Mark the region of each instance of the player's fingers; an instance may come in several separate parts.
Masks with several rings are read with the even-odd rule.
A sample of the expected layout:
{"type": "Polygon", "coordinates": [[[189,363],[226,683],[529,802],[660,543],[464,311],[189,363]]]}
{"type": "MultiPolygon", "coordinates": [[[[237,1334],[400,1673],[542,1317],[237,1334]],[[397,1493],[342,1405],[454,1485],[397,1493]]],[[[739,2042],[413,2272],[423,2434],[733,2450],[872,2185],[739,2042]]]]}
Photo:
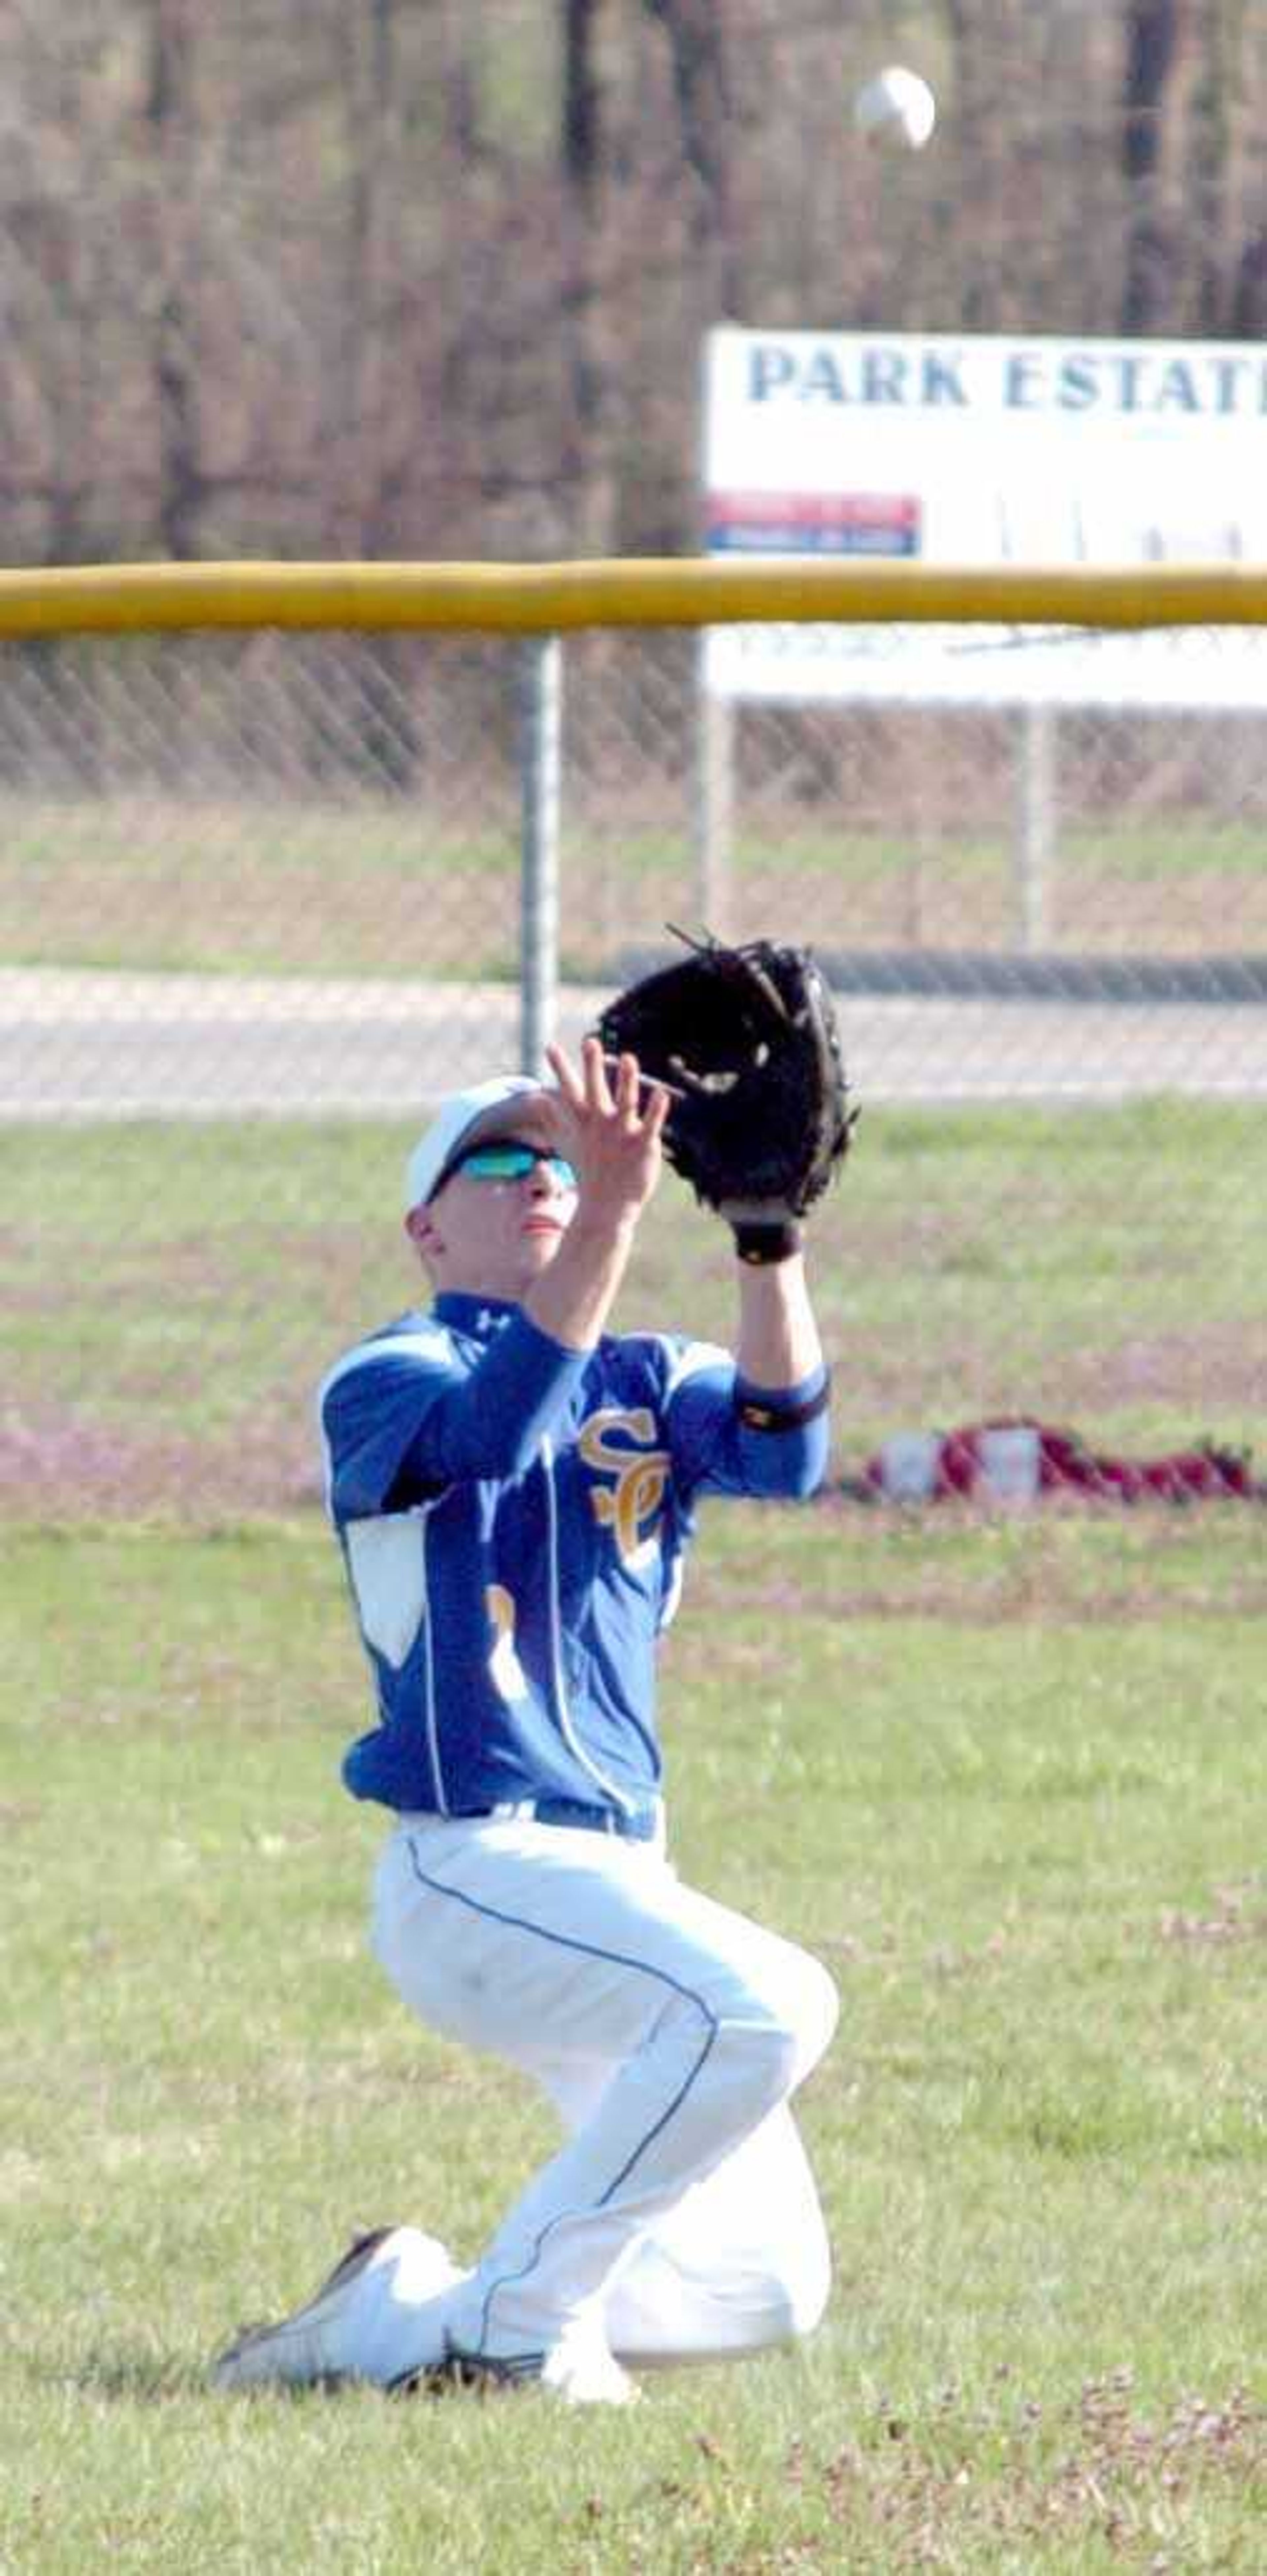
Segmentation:
{"type": "Polygon", "coordinates": [[[671,1109],[674,1095],[670,1089],[655,1083],[649,1083],[649,1094],[643,1114],[644,1131],[654,1136],[660,1136],[671,1109]]]}
{"type": "Polygon", "coordinates": [[[632,1129],[640,1124],[640,1097],[642,1081],[636,1056],[629,1052],[624,1052],[617,1058],[615,1081],[615,1105],[624,1125],[632,1129]]]}
{"type": "Polygon", "coordinates": [[[602,1115],[612,1114],[614,1104],[608,1079],[601,1040],[592,1034],[582,1041],[582,1070],[585,1106],[602,1115]]]}
{"type": "Polygon", "coordinates": [[[554,1076],[561,1095],[569,1108],[576,1110],[583,1106],[585,1094],[583,1084],[565,1049],[557,1043],[548,1043],[545,1049],[546,1060],[554,1076]]]}

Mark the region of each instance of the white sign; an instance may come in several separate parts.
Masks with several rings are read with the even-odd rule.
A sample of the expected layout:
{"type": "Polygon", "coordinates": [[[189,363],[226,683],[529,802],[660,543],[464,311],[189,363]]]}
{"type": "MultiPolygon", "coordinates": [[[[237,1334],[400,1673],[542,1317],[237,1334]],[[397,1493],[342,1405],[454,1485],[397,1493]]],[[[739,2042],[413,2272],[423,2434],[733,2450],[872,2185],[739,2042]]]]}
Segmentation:
{"type": "MultiPolygon", "coordinates": [[[[1267,350],[1256,344],[760,332],[725,326],[707,340],[704,464],[707,551],[720,554],[895,557],[968,567],[1267,560],[1267,350]]],[[[906,698],[966,704],[1267,705],[1267,647],[1256,631],[1134,635],[1022,629],[813,626],[713,628],[705,652],[706,686],[734,698],[906,698]]]]}

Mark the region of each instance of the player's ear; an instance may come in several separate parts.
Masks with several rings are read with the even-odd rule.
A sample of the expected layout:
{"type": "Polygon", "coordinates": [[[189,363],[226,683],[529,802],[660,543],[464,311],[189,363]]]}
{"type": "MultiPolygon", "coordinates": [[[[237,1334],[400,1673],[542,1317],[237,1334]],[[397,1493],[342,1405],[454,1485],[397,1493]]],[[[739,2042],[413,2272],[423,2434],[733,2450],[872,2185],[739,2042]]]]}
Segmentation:
{"type": "Polygon", "coordinates": [[[431,1209],[424,1204],[409,1211],[404,1219],[404,1230],[424,1261],[438,1249],[443,1252],[443,1244],[438,1232],[431,1209]]]}

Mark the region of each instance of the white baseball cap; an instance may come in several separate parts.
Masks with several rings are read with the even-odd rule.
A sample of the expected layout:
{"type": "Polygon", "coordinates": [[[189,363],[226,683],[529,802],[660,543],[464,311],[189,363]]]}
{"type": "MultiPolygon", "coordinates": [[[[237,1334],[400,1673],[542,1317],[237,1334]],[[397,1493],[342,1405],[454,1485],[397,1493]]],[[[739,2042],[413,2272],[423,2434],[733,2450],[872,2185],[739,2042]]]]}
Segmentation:
{"type": "Polygon", "coordinates": [[[433,1119],[408,1159],[405,1183],[405,1214],[429,1201],[470,1132],[502,1105],[527,1095],[538,1095],[552,1091],[555,1085],[526,1076],[501,1076],[443,1098],[433,1119]]]}

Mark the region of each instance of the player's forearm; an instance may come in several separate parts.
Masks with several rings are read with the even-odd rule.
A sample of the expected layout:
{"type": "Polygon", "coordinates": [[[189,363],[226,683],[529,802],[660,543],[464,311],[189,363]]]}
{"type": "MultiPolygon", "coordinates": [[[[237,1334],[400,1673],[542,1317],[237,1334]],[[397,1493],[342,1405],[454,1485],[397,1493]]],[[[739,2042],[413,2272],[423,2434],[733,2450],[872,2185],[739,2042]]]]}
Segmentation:
{"type": "Polygon", "coordinates": [[[542,1330],[570,1351],[593,1349],[605,1327],[628,1265],[636,1227],[636,1209],[615,1219],[594,1220],[581,1208],[549,1266],[524,1297],[524,1310],[542,1330]]]}
{"type": "Polygon", "coordinates": [[[803,1258],[798,1254],[783,1262],[764,1266],[738,1265],[740,1313],[736,1358],[740,1379],[757,1388],[781,1389],[796,1385],[823,1366],[822,1346],[809,1295],[803,1258]]]}

